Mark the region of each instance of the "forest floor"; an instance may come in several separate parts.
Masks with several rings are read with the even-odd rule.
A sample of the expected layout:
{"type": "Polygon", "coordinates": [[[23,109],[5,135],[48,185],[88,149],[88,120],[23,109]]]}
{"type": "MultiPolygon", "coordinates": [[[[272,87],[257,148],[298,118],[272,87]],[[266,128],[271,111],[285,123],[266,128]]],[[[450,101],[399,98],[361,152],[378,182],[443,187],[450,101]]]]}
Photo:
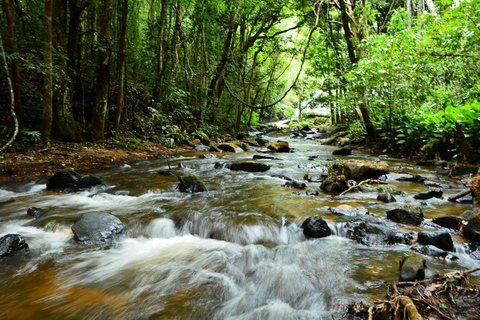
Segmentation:
{"type": "Polygon", "coordinates": [[[96,169],[103,169],[138,160],[161,158],[168,154],[179,151],[179,149],[171,149],[159,144],[149,144],[134,148],[129,148],[123,144],[111,143],[58,143],[53,143],[49,148],[41,147],[30,148],[22,150],[8,150],[0,154],[0,184],[7,184],[22,181],[34,180],[38,177],[52,175],[59,170],[68,169],[73,169],[78,172],[96,169]]]}

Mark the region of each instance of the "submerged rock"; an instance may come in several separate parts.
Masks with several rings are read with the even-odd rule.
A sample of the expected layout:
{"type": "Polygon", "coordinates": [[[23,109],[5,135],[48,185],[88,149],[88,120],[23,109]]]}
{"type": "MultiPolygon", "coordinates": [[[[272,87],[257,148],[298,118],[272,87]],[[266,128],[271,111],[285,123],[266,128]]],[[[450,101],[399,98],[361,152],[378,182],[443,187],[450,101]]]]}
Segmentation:
{"type": "Polygon", "coordinates": [[[279,140],[275,142],[268,145],[267,148],[273,151],[277,152],[281,152],[285,153],[290,151],[289,144],[287,141],[283,141],[279,140]]]}
{"type": "Polygon", "coordinates": [[[22,236],[18,234],[8,234],[0,238],[0,260],[8,256],[12,255],[16,252],[29,248],[28,244],[27,244],[22,236]]]}
{"type": "Polygon", "coordinates": [[[438,198],[442,198],[443,194],[443,191],[441,190],[428,190],[430,191],[423,192],[418,194],[414,196],[415,199],[422,200],[426,200],[434,197],[438,198]]]}
{"type": "Polygon", "coordinates": [[[218,162],[216,162],[214,166],[215,169],[221,169],[228,168],[228,164],[224,162],[220,161],[218,162]]]}
{"type": "Polygon", "coordinates": [[[298,182],[298,181],[293,180],[292,181],[288,181],[284,184],[284,188],[285,187],[300,189],[306,189],[306,184],[302,182],[298,182]]]}
{"type": "Polygon", "coordinates": [[[452,260],[457,260],[458,258],[457,256],[452,254],[452,253],[439,248],[433,245],[426,245],[416,244],[412,246],[411,245],[410,250],[411,250],[418,253],[432,257],[437,258],[446,258],[452,260]]]}
{"type": "Polygon", "coordinates": [[[407,207],[405,208],[399,208],[390,210],[386,212],[387,215],[387,219],[400,223],[408,224],[413,225],[420,225],[424,219],[422,209],[418,207],[412,209],[407,207]]]}
{"type": "Polygon", "coordinates": [[[322,218],[318,216],[314,216],[316,217],[309,217],[302,223],[301,228],[303,228],[303,234],[308,238],[322,238],[331,235],[331,231],[326,221],[322,218]]]}
{"type": "Polygon", "coordinates": [[[228,166],[229,169],[235,171],[259,172],[263,172],[268,171],[271,167],[268,165],[263,163],[255,162],[242,162],[240,163],[233,163],[228,166]]]}
{"type": "Polygon", "coordinates": [[[47,190],[54,191],[78,191],[88,189],[92,187],[105,184],[101,179],[93,175],[88,175],[82,176],[74,171],[72,170],[63,170],[56,173],[51,177],[48,180],[46,187],[47,190]]]}
{"type": "Polygon", "coordinates": [[[71,229],[74,234],[74,239],[81,244],[105,244],[113,242],[116,238],[125,233],[127,227],[115,216],[108,212],[90,212],[84,214],[77,219],[71,229]]]}
{"type": "Polygon", "coordinates": [[[348,205],[343,204],[336,207],[332,207],[328,208],[328,212],[335,215],[352,217],[360,215],[365,215],[369,214],[368,210],[364,207],[355,207],[348,205]]]}
{"type": "Polygon", "coordinates": [[[361,160],[348,160],[344,161],[335,162],[332,167],[333,171],[339,174],[344,174],[347,180],[353,179],[354,180],[363,180],[372,178],[375,179],[390,172],[388,164],[384,162],[378,161],[380,162],[361,160]]]}
{"type": "Polygon", "coordinates": [[[44,210],[36,207],[29,207],[27,211],[27,215],[28,215],[34,218],[38,218],[46,214],[44,210]]]}
{"type": "Polygon", "coordinates": [[[262,159],[271,160],[282,160],[280,159],[272,156],[258,155],[253,155],[253,160],[258,160],[262,159]]]}
{"type": "Polygon", "coordinates": [[[348,185],[346,179],[344,175],[340,175],[338,176],[330,176],[325,179],[322,183],[320,187],[321,189],[322,190],[328,193],[340,193],[348,189],[348,185]]]}
{"type": "Polygon", "coordinates": [[[191,175],[185,177],[179,176],[179,181],[178,188],[181,192],[192,193],[203,192],[207,191],[207,189],[202,181],[196,176],[192,174],[189,174],[191,175]]]}
{"type": "Polygon", "coordinates": [[[422,231],[418,233],[417,243],[424,245],[432,245],[443,250],[448,251],[453,251],[454,247],[453,242],[451,236],[448,232],[436,232],[422,231]]]}
{"type": "Polygon", "coordinates": [[[173,176],[174,174],[172,170],[160,170],[158,173],[159,175],[164,176],[173,176]]]}
{"type": "Polygon", "coordinates": [[[407,181],[414,182],[423,183],[427,178],[420,175],[417,175],[407,174],[403,176],[397,178],[398,181],[407,181]]]}

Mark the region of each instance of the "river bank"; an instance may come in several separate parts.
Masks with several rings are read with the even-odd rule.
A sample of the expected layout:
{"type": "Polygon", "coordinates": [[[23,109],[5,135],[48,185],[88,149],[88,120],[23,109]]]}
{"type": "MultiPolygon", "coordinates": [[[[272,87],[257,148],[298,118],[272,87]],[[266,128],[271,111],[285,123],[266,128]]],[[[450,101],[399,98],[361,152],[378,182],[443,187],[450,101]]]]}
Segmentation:
{"type": "Polygon", "coordinates": [[[6,184],[37,179],[38,177],[51,175],[60,170],[72,168],[77,171],[82,172],[90,170],[105,169],[123,164],[127,162],[150,159],[158,159],[174,152],[178,152],[183,148],[168,148],[161,144],[157,143],[150,143],[134,148],[129,148],[126,144],[108,142],[96,143],[75,143],[53,142],[49,148],[43,147],[33,147],[17,151],[10,151],[0,154],[0,184],[6,184]]]}

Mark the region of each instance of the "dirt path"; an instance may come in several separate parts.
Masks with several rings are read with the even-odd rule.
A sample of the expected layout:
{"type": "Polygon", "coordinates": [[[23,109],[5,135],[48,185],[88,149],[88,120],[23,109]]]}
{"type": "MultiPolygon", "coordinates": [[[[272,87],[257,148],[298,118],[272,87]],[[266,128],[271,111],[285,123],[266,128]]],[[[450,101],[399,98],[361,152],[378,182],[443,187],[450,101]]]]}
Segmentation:
{"type": "Polygon", "coordinates": [[[126,148],[122,146],[118,145],[102,143],[93,144],[65,143],[55,143],[49,148],[39,148],[18,152],[9,152],[0,154],[0,185],[7,184],[19,181],[33,180],[40,176],[51,175],[60,170],[73,168],[75,171],[81,172],[86,170],[106,168],[137,160],[160,158],[168,154],[178,151],[177,149],[169,149],[161,145],[149,145],[136,150],[126,148]]]}

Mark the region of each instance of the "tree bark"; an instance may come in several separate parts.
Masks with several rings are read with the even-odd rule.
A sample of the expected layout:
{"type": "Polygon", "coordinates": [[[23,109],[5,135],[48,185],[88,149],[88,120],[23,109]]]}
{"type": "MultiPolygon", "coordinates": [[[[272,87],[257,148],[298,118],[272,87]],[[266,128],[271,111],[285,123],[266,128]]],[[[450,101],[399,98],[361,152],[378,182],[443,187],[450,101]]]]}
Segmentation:
{"type": "Polygon", "coordinates": [[[11,79],[13,88],[14,100],[14,107],[17,118],[20,126],[22,126],[23,119],[22,114],[21,87],[21,82],[18,53],[19,54],[17,43],[16,41],[15,26],[15,21],[12,13],[10,0],[3,0],[2,3],[3,10],[6,18],[6,30],[5,49],[6,53],[15,55],[15,58],[10,58],[10,63],[9,63],[11,79]]]}
{"type": "Polygon", "coordinates": [[[121,33],[120,42],[120,48],[118,66],[118,93],[116,101],[115,113],[114,120],[114,129],[116,133],[119,131],[119,127],[121,116],[122,111],[124,103],[124,96],[125,76],[126,40],[127,23],[128,11],[128,0],[124,0],[123,6],[122,19],[121,33]]]}
{"type": "Polygon", "coordinates": [[[164,68],[164,47],[165,35],[166,13],[166,0],[161,0],[161,9],[159,23],[158,22],[159,30],[158,42],[157,53],[157,79],[155,85],[154,96],[156,101],[159,102],[161,98],[162,93],[163,75],[165,71],[164,68]]]}
{"type": "Polygon", "coordinates": [[[67,3],[63,0],[53,0],[52,19],[52,41],[53,47],[57,49],[59,53],[56,63],[62,73],[58,78],[54,84],[55,89],[53,96],[53,113],[52,136],[59,140],[72,141],[81,141],[81,137],[76,123],[73,116],[70,94],[69,77],[66,55],[67,21],[67,3]]]}
{"type": "Polygon", "coordinates": [[[408,28],[412,28],[412,19],[413,13],[412,4],[412,0],[406,0],[406,9],[408,16],[408,28]]]}
{"type": "Polygon", "coordinates": [[[92,117],[93,133],[94,139],[99,140],[105,140],[105,125],[107,112],[110,77],[109,63],[110,61],[110,46],[111,30],[110,25],[113,6],[113,0],[103,0],[101,8],[101,15],[99,21],[100,32],[102,36],[102,40],[104,43],[104,48],[99,51],[99,68],[97,80],[97,93],[96,102],[93,111],[92,117]]]}
{"type": "Polygon", "coordinates": [[[345,36],[349,58],[352,64],[358,63],[358,59],[355,54],[355,47],[352,41],[352,34],[349,23],[349,18],[345,5],[345,0],[339,0],[340,9],[342,17],[342,24],[345,36]]]}
{"type": "Polygon", "coordinates": [[[418,0],[417,15],[418,18],[423,12],[424,6],[424,0],[418,0]]]}
{"type": "Polygon", "coordinates": [[[52,75],[53,63],[52,30],[52,0],[45,0],[43,22],[43,38],[44,44],[43,59],[45,67],[45,72],[43,89],[42,116],[41,133],[44,141],[49,145],[51,140],[51,133],[53,118],[53,79],[52,75]]]}

